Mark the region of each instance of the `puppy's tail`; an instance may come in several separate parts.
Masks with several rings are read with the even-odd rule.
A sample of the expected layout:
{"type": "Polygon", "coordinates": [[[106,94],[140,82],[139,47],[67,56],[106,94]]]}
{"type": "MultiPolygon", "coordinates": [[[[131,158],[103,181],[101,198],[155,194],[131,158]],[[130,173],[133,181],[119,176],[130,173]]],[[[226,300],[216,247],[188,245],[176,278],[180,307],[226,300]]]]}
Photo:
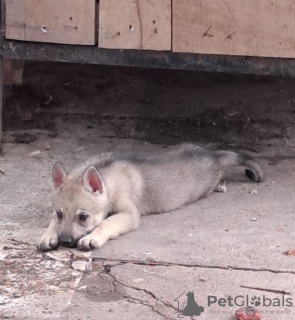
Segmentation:
{"type": "Polygon", "coordinates": [[[264,174],[261,167],[258,162],[257,162],[251,157],[246,155],[233,152],[229,151],[215,151],[214,153],[216,157],[220,167],[220,169],[224,171],[229,169],[233,167],[244,167],[246,176],[251,180],[256,182],[260,182],[264,180],[264,174]]]}

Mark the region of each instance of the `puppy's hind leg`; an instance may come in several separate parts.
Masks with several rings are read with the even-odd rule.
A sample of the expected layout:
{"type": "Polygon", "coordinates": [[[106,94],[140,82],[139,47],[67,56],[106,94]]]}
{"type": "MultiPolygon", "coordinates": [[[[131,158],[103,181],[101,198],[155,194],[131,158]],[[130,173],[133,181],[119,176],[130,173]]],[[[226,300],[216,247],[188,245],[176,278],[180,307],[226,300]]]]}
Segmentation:
{"type": "Polygon", "coordinates": [[[78,245],[78,249],[83,250],[89,250],[101,247],[105,243],[109,240],[117,237],[123,234],[134,230],[138,227],[140,219],[140,215],[137,211],[119,212],[111,216],[106,219],[88,235],[79,240],[78,245]]]}
{"type": "Polygon", "coordinates": [[[56,227],[56,220],[53,218],[50,222],[50,223],[46,231],[41,238],[38,244],[37,249],[41,251],[47,251],[52,250],[57,248],[59,243],[58,239],[58,235],[56,227]]]}
{"type": "Polygon", "coordinates": [[[225,193],[226,191],[226,181],[223,179],[222,179],[217,186],[214,191],[217,192],[225,193]]]}

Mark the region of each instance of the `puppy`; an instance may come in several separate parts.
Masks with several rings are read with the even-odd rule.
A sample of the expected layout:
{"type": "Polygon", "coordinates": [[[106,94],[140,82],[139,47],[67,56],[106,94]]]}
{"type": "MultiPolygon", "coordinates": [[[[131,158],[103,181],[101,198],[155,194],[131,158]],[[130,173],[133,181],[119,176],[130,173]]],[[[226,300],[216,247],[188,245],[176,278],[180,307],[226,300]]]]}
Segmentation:
{"type": "Polygon", "coordinates": [[[185,144],[163,152],[156,155],[107,153],[93,158],[69,174],[65,170],[59,163],[54,164],[52,173],[55,190],[53,196],[53,203],[54,211],[52,219],[45,233],[40,240],[38,248],[45,251],[57,248],[59,244],[66,247],[77,247],[81,250],[89,250],[100,247],[109,240],[136,229],[139,224],[141,215],[155,213],[168,212],[207,196],[217,189],[220,181],[223,177],[225,172],[237,167],[243,167],[247,177],[253,181],[258,182],[263,181],[263,172],[259,164],[252,158],[238,153],[226,151],[211,151],[195,145],[185,144]]]}

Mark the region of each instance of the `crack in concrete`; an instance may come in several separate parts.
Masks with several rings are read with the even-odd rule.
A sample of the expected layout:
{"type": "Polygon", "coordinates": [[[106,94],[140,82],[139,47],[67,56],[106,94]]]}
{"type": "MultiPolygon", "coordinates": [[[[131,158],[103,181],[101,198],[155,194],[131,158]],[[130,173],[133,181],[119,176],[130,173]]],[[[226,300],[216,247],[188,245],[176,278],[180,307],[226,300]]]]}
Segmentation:
{"type": "Polygon", "coordinates": [[[161,316],[165,319],[172,319],[169,317],[167,317],[167,315],[161,313],[157,310],[156,310],[154,306],[150,305],[149,303],[143,300],[129,296],[130,295],[126,295],[127,301],[131,303],[137,304],[136,301],[140,304],[146,306],[150,308],[156,313],[161,316]]]}
{"type": "MultiPolygon", "coordinates": [[[[121,286],[138,291],[141,291],[146,293],[147,294],[154,300],[160,304],[165,305],[167,308],[172,309],[177,312],[178,312],[177,308],[176,308],[172,305],[158,298],[157,297],[154,293],[146,289],[128,285],[117,279],[116,278],[112,273],[111,275],[111,268],[115,266],[121,265],[123,264],[118,264],[110,266],[111,265],[104,265],[102,262],[102,265],[104,269],[105,274],[109,275],[113,280],[113,285],[116,291],[117,285],[118,284],[123,285],[121,286]]],[[[141,304],[149,307],[155,312],[166,319],[171,319],[167,314],[163,314],[147,301],[141,300],[142,299],[132,297],[126,294],[127,295],[125,295],[129,302],[134,303],[135,303],[135,301],[139,302],[141,304]]]]}
{"type": "Polygon", "coordinates": [[[257,268],[245,267],[223,266],[217,265],[195,264],[173,263],[168,262],[156,261],[145,261],[135,260],[119,259],[115,259],[101,258],[93,257],[93,261],[100,261],[117,262],[113,265],[106,265],[105,267],[109,268],[109,270],[114,266],[123,265],[128,263],[138,265],[146,265],[155,267],[157,266],[176,267],[174,266],[183,267],[195,268],[212,269],[227,270],[231,271],[260,272],[268,272],[276,274],[295,274],[295,271],[289,270],[277,270],[269,268],[257,268]]]}
{"type": "Polygon", "coordinates": [[[140,33],[140,48],[142,51],[143,47],[143,26],[141,14],[140,5],[138,0],[136,0],[136,7],[139,21],[140,33]]]}

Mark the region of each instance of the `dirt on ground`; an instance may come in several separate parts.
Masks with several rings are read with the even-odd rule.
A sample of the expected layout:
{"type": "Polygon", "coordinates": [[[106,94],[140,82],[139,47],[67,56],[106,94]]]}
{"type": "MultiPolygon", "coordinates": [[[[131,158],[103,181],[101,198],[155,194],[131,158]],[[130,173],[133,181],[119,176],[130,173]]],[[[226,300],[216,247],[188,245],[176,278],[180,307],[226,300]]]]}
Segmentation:
{"type": "MultiPolygon", "coordinates": [[[[294,110],[295,96],[294,79],[192,72],[188,71],[162,70],[144,70],[127,68],[49,63],[26,63],[24,87],[8,92],[6,106],[4,110],[4,130],[14,131],[32,129],[49,130],[53,135],[58,133],[56,120],[73,124],[83,121],[87,122],[85,132],[99,126],[110,126],[112,131],[101,135],[105,138],[134,139],[159,144],[176,144],[186,140],[201,143],[213,143],[222,147],[247,149],[251,151],[261,151],[264,146],[286,148],[276,157],[293,156],[295,132],[294,127],[294,110]]],[[[35,138],[29,136],[23,138],[16,136],[16,142],[25,142],[35,138]]]]}

